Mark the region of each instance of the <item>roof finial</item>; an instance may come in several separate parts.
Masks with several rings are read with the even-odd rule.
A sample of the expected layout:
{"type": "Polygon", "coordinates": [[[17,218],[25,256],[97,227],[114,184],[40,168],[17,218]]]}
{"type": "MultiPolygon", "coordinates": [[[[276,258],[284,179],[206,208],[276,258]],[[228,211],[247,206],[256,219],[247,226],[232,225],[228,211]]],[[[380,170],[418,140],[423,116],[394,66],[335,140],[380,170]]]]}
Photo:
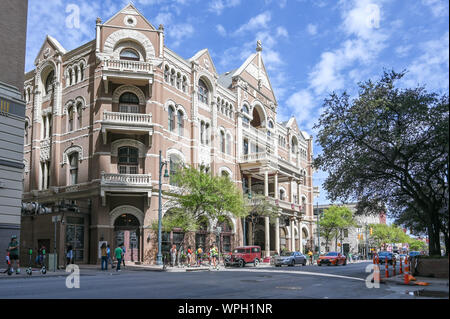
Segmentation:
{"type": "Polygon", "coordinates": [[[257,40],[257,44],[256,51],[258,52],[262,51],[262,45],[261,40],[257,40]]]}

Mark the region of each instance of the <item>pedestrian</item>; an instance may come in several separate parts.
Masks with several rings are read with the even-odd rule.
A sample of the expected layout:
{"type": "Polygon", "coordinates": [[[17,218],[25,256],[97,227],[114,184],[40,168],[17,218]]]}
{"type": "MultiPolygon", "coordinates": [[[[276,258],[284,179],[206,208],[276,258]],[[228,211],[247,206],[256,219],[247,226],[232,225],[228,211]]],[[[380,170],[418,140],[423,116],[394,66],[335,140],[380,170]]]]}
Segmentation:
{"type": "Polygon", "coordinates": [[[178,267],[183,266],[183,260],[182,260],[184,253],[184,246],[185,245],[181,244],[179,250],[178,249],[177,259],[177,263],[178,267]]]}
{"type": "Polygon", "coordinates": [[[192,253],[191,246],[188,246],[187,255],[187,259],[188,267],[190,267],[192,262],[192,253]]]}
{"type": "Polygon", "coordinates": [[[101,270],[107,270],[108,260],[107,252],[107,248],[106,243],[103,243],[101,246],[101,270]]]}
{"type": "Polygon", "coordinates": [[[352,263],[352,254],[350,251],[348,254],[349,262],[352,263]]]}
{"type": "Polygon", "coordinates": [[[311,250],[310,251],[309,249],[308,254],[310,261],[310,265],[313,265],[313,254],[311,250]]]}
{"type": "Polygon", "coordinates": [[[203,251],[201,246],[200,245],[196,252],[197,256],[197,262],[198,266],[201,266],[202,260],[203,251]]]}
{"type": "Polygon", "coordinates": [[[69,264],[73,263],[73,249],[71,244],[69,244],[67,245],[66,262],[66,269],[69,264]]]}
{"type": "Polygon", "coordinates": [[[122,248],[123,244],[120,244],[115,250],[115,257],[117,260],[117,266],[116,271],[121,271],[120,268],[122,262],[123,256],[123,252],[122,248]]]}
{"type": "Polygon", "coordinates": [[[211,244],[210,251],[210,256],[212,260],[213,266],[213,268],[217,268],[216,264],[218,255],[218,252],[216,247],[214,243],[212,246],[211,244]]]}
{"type": "Polygon", "coordinates": [[[10,249],[6,249],[6,261],[7,267],[5,271],[2,273],[7,273],[11,267],[10,257],[9,250],[10,249]]]}
{"type": "Polygon", "coordinates": [[[125,259],[126,249],[124,244],[123,243],[121,248],[123,253],[122,263],[123,261],[123,266],[125,269],[125,259]]]}
{"type": "Polygon", "coordinates": [[[46,249],[45,245],[42,245],[40,249],[39,250],[38,263],[41,268],[45,265],[45,261],[46,249]]]}
{"type": "Polygon", "coordinates": [[[176,247],[175,243],[170,250],[171,260],[171,267],[174,267],[175,266],[177,250],[176,247]]]}
{"type": "Polygon", "coordinates": [[[111,264],[111,269],[114,269],[115,268],[111,254],[111,251],[110,246],[108,243],[106,250],[107,248],[107,265],[110,264],[111,264]]]}
{"type": "Polygon", "coordinates": [[[8,246],[10,262],[11,262],[11,267],[12,267],[11,271],[14,272],[14,264],[16,264],[16,274],[20,274],[19,254],[19,244],[17,240],[17,236],[16,235],[12,235],[11,237],[11,241],[8,246]]]}

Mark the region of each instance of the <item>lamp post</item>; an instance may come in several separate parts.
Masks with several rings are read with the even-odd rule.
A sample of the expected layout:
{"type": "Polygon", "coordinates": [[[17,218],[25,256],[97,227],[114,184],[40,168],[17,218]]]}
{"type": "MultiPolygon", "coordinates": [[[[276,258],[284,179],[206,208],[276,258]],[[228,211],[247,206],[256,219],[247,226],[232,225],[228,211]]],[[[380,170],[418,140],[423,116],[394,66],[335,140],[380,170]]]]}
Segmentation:
{"type": "MultiPolygon", "coordinates": [[[[245,247],[247,245],[247,241],[246,226],[246,217],[244,217],[243,222],[243,243],[245,247]]],[[[250,190],[248,193],[248,199],[250,200],[252,199],[252,195],[250,190]]]]}
{"type": "MultiPolygon", "coordinates": [[[[167,165],[167,161],[162,162],[162,152],[160,149],[159,156],[159,198],[158,219],[158,246],[157,261],[157,265],[162,265],[161,240],[162,242],[162,187],[162,168],[166,165],[167,165]]],[[[169,177],[167,166],[164,173],[165,178],[169,177]]]]}

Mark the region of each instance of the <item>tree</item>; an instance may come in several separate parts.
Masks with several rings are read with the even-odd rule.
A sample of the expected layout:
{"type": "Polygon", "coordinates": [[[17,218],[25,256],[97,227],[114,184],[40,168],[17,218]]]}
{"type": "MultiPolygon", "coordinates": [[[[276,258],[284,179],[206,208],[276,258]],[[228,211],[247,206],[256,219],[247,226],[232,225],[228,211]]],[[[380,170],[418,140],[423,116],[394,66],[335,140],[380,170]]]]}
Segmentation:
{"type": "Polygon", "coordinates": [[[278,208],[263,195],[254,194],[252,200],[246,200],[247,214],[246,220],[250,222],[252,226],[251,231],[251,242],[254,243],[255,239],[256,229],[256,225],[259,219],[262,218],[269,217],[269,222],[272,223],[274,222],[276,217],[278,217],[278,208]]]}
{"type": "Polygon", "coordinates": [[[319,221],[320,229],[320,234],[325,238],[326,244],[326,250],[328,250],[328,246],[331,239],[335,238],[336,242],[336,250],[337,248],[337,240],[344,230],[349,228],[355,224],[353,218],[352,213],[349,208],[342,206],[334,206],[334,205],[324,210],[324,214],[320,217],[319,221]]]}
{"type": "Polygon", "coordinates": [[[415,239],[410,239],[409,243],[408,241],[410,251],[421,251],[425,249],[426,248],[426,244],[423,241],[415,239]]]}
{"type": "Polygon", "coordinates": [[[218,219],[222,220],[224,215],[230,214],[238,218],[246,215],[246,211],[243,199],[242,194],[236,187],[229,178],[225,177],[212,176],[203,166],[198,169],[193,167],[188,166],[184,167],[180,167],[172,177],[177,186],[177,191],[171,193],[171,198],[165,205],[173,212],[173,216],[167,222],[168,225],[179,222],[182,225],[189,225],[190,228],[198,226],[199,221],[201,216],[206,216],[212,219],[218,219]]]}
{"type": "Polygon", "coordinates": [[[385,203],[389,214],[402,220],[403,214],[410,214],[414,209],[415,222],[428,233],[430,241],[430,255],[440,253],[439,237],[441,231],[448,237],[448,213],[442,213],[448,206],[449,121],[449,105],[448,96],[429,93],[422,87],[411,89],[399,89],[395,87],[396,82],[404,76],[405,72],[386,72],[376,84],[370,80],[359,84],[359,96],[351,101],[346,91],[340,96],[333,92],[324,102],[325,111],[314,128],[319,129],[318,140],[324,152],[314,160],[314,166],[329,173],[324,185],[331,200],[358,201],[358,213],[364,211],[364,207],[372,207],[380,203],[385,203]]]}

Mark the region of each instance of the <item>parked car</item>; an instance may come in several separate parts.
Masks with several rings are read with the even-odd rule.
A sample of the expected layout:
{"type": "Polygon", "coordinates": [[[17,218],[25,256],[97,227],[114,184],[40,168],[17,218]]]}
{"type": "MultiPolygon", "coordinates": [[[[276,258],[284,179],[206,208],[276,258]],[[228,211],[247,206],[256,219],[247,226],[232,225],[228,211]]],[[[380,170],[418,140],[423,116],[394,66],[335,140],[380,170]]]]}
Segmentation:
{"type": "Polygon", "coordinates": [[[422,254],[418,251],[410,251],[409,253],[409,257],[415,257],[420,255],[422,254]]]}
{"type": "Polygon", "coordinates": [[[307,257],[301,253],[299,252],[295,252],[283,251],[280,256],[274,256],[273,259],[273,263],[276,267],[280,267],[283,265],[291,266],[295,266],[295,264],[300,264],[304,266],[306,265],[307,261],[307,257]]]}
{"type": "Polygon", "coordinates": [[[393,264],[394,257],[394,254],[390,252],[386,251],[382,251],[378,253],[378,255],[380,263],[381,264],[385,263],[387,256],[388,264],[393,264]]]}
{"type": "Polygon", "coordinates": [[[240,267],[244,267],[248,263],[253,263],[255,267],[260,263],[261,259],[261,250],[260,246],[242,246],[240,247],[236,247],[230,255],[226,257],[224,263],[225,267],[230,266],[238,265],[240,267]]]}
{"type": "Polygon", "coordinates": [[[345,266],[347,264],[347,260],[346,256],[341,254],[342,253],[334,252],[330,252],[325,255],[320,256],[318,260],[317,261],[318,266],[327,265],[333,265],[337,266],[341,264],[345,266]]]}

